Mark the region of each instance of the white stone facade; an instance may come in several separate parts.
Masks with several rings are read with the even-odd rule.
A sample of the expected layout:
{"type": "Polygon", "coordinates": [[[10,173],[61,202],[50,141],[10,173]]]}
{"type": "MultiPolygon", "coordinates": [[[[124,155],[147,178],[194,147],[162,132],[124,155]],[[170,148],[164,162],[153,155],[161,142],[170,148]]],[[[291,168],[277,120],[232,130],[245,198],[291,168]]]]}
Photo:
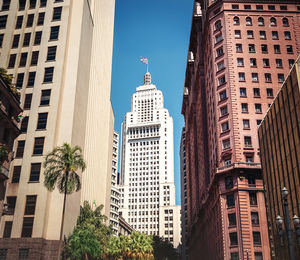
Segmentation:
{"type": "Polygon", "coordinates": [[[168,239],[177,247],[180,240],[180,209],[176,210],[175,201],[174,170],[173,151],[173,120],[170,116],[168,110],[164,108],[163,94],[155,85],[151,84],[151,76],[148,71],[144,77],[144,84],[136,88],[136,93],[133,94],[131,102],[131,111],[126,114],[122,126],[122,130],[120,188],[121,195],[120,208],[122,215],[129,224],[136,230],[149,234],[162,236],[168,239]],[[178,221],[173,223],[173,231],[165,237],[165,220],[163,213],[165,209],[173,209],[173,214],[179,214],[172,219],[178,219],[178,221]]]}

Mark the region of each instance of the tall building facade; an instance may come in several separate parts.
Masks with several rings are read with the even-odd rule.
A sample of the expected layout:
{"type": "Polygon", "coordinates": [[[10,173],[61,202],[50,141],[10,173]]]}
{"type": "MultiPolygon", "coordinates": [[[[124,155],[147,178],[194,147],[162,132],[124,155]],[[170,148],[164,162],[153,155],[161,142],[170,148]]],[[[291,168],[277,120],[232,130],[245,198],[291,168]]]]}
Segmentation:
{"type": "Polygon", "coordinates": [[[173,158],[173,121],[168,112],[164,107],[163,94],[151,82],[151,75],[148,71],[144,77],[144,84],[136,88],[136,93],[133,94],[131,101],[131,111],[126,114],[122,124],[121,163],[120,181],[121,201],[120,210],[124,218],[134,229],[143,233],[162,236],[167,239],[177,247],[180,242],[180,206],[175,205],[174,165],[173,158]]]}
{"type": "Polygon", "coordinates": [[[182,130],[180,145],[180,170],[181,190],[181,246],[182,246],[181,250],[182,260],[188,259],[187,258],[187,240],[186,242],[187,234],[187,190],[186,169],[186,157],[185,136],[185,127],[183,127],[182,130]]]}
{"type": "Polygon", "coordinates": [[[19,255],[25,259],[52,259],[57,256],[57,252],[63,203],[63,196],[56,189],[52,192],[47,191],[43,184],[43,170],[41,166],[45,155],[55,147],[65,142],[82,147],[87,165],[87,169],[82,176],[82,187],[80,191],[68,196],[66,204],[66,211],[63,234],[68,235],[72,230],[79,214],[80,204],[85,200],[104,205],[105,215],[110,216],[110,195],[112,160],[113,125],[114,117],[110,100],[110,88],[113,40],[114,0],[47,0],[36,1],[14,0],[12,1],[1,1],[0,28],[1,49],[0,66],[6,68],[9,74],[13,75],[15,84],[21,90],[21,104],[24,110],[21,126],[22,132],[15,143],[15,158],[11,166],[9,175],[10,179],[7,184],[6,199],[16,203],[11,203],[11,214],[1,218],[0,234],[3,238],[6,222],[12,221],[12,226],[0,243],[1,253],[5,253],[8,259],[18,259],[19,255]]]}
{"type": "Polygon", "coordinates": [[[118,163],[118,156],[119,136],[118,132],[114,131],[113,138],[113,145],[112,166],[111,187],[111,191],[110,212],[110,224],[112,227],[115,235],[118,235],[119,223],[119,204],[120,194],[117,183],[118,163]]]}
{"type": "Polygon", "coordinates": [[[289,244],[287,238],[287,234],[288,228],[285,222],[284,203],[282,195],[282,189],[286,187],[289,193],[287,199],[289,212],[289,216],[285,216],[290,219],[291,233],[295,259],[300,259],[299,230],[299,224],[295,223],[295,216],[300,216],[300,182],[299,178],[300,166],[300,90],[300,59],[298,59],[282,86],[259,127],[258,132],[260,147],[262,167],[262,171],[265,187],[268,218],[270,229],[270,236],[272,259],[280,260],[281,259],[293,259],[289,253],[289,244]],[[276,221],[278,216],[282,217],[283,222],[279,227],[276,221]],[[280,229],[282,229],[282,233],[280,235],[280,229]]]}
{"type": "Polygon", "coordinates": [[[185,118],[186,138],[187,188],[189,259],[198,259],[199,254],[210,259],[270,259],[269,239],[265,206],[263,181],[261,172],[260,155],[257,132],[257,128],[300,50],[298,41],[300,34],[299,6],[293,1],[220,1],[201,0],[195,1],[183,98],[182,112],[185,118]]]}

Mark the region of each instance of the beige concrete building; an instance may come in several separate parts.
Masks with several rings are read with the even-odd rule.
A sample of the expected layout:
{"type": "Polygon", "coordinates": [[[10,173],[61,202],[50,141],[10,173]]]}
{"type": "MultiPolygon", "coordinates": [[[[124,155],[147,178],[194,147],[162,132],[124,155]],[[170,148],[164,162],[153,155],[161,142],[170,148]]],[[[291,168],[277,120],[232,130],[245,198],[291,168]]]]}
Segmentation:
{"type": "Polygon", "coordinates": [[[104,204],[104,212],[108,217],[110,213],[110,195],[112,160],[112,146],[114,117],[110,100],[110,87],[112,59],[114,12],[115,0],[84,0],[22,1],[0,1],[2,11],[0,15],[0,66],[8,69],[9,73],[13,75],[17,86],[21,91],[21,103],[24,110],[21,126],[22,132],[15,143],[15,158],[10,169],[10,179],[7,186],[6,199],[15,201],[13,213],[2,217],[0,225],[0,237],[2,237],[6,221],[13,221],[12,227],[7,238],[0,239],[0,253],[8,259],[43,259],[53,259],[57,254],[57,245],[59,237],[63,197],[58,191],[48,192],[43,185],[42,163],[45,155],[55,147],[65,142],[83,147],[87,168],[83,175],[81,191],[69,196],[67,200],[64,234],[68,235],[72,230],[79,212],[79,204],[85,200],[99,204],[104,204]],[[18,173],[16,169],[20,169],[18,182],[14,176],[18,173]]]}

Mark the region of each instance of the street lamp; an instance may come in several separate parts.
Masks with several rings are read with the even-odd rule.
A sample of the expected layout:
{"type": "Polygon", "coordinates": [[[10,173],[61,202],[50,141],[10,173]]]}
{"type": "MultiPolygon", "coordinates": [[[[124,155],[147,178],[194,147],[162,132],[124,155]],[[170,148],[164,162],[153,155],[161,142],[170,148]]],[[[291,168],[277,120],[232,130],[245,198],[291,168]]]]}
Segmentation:
{"type": "Polygon", "coordinates": [[[287,198],[289,193],[286,187],[285,186],[282,190],[282,197],[284,201],[284,214],[285,226],[287,234],[288,246],[289,250],[290,260],[295,260],[294,247],[294,243],[292,235],[292,231],[291,226],[289,212],[287,198]]]}
{"type": "Polygon", "coordinates": [[[276,223],[279,231],[280,241],[281,246],[284,246],[283,239],[282,228],[283,220],[279,214],[276,218],[276,223]]]}
{"type": "Polygon", "coordinates": [[[297,238],[297,242],[300,247],[300,232],[299,228],[300,224],[300,220],[298,216],[296,215],[295,214],[293,218],[293,222],[295,229],[296,236],[297,238]]]}

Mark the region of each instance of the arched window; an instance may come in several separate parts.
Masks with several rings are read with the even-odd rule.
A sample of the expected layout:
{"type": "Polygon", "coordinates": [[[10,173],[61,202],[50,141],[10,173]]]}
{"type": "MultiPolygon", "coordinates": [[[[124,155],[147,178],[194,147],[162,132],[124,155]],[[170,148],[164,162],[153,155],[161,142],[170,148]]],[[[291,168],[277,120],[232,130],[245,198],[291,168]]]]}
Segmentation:
{"type": "Polygon", "coordinates": [[[252,26],[252,19],[250,17],[246,17],[246,25],[250,26],[251,24],[252,26]]]}
{"type": "Polygon", "coordinates": [[[283,18],[282,21],[283,22],[283,26],[287,26],[288,27],[289,26],[289,22],[287,18],[283,18]]]}
{"type": "Polygon", "coordinates": [[[240,20],[239,17],[235,16],[233,19],[233,24],[235,25],[239,25],[240,24],[240,20]]]}
{"type": "Polygon", "coordinates": [[[260,26],[264,26],[264,19],[261,17],[259,17],[258,20],[258,25],[260,26]]]}
{"type": "Polygon", "coordinates": [[[222,26],[222,24],[220,20],[219,20],[217,21],[216,21],[214,26],[215,28],[215,30],[220,30],[222,26]]]}
{"type": "Polygon", "coordinates": [[[273,16],[271,19],[270,17],[270,25],[272,26],[276,26],[277,24],[276,20],[273,16]]]}

